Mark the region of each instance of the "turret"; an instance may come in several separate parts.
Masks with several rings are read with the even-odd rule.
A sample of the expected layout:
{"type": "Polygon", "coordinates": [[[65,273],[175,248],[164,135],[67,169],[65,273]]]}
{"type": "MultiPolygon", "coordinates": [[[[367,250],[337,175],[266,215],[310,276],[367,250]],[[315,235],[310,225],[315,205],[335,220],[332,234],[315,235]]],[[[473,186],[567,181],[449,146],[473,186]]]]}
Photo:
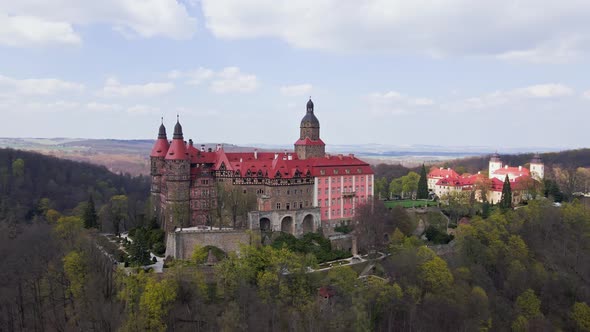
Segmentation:
{"type": "Polygon", "coordinates": [[[494,153],[491,157],[489,163],[489,173],[488,175],[490,179],[493,177],[492,175],[494,172],[495,171],[501,168],[502,168],[502,162],[498,153],[494,153]]]}
{"type": "Polygon", "coordinates": [[[161,194],[164,186],[163,175],[165,171],[165,157],[169,148],[169,144],[167,139],[166,130],[162,118],[162,122],[159,128],[158,136],[150,154],[150,164],[151,186],[151,197],[154,214],[161,220],[161,216],[162,198],[161,194]]]}
{"type": "Polygon", "coordinates": [[[325,157],[325,143],[320,138],[320,125],[318,120],[314,113],[314,104],[310,97],[306,107],[306,115],[302,118],[300,126],[300,138],[295,144],[295,151],[297,154],[299,159],[304,159],[316,157],[325,157]]]}
{"type": "Polygon", "coordinates": [[[178,119],[174,129],[173,139],[167,152],[165,157],[166,167],[165,175],[166,189],[166,220],[163,221],[163,228],[167,231],[171,231],[176,227],[185,227],[190,224],[189,203],[190,171],[190,162],[186,144],[183,137],[182,127],[178,119]]]}
{"type": "Polygon", "coordinates": [[[539,181],[543,180],[544,176],[544,164],[539,154],[535,153],[530,163],[530,169],[531,177],[539,181]]]}

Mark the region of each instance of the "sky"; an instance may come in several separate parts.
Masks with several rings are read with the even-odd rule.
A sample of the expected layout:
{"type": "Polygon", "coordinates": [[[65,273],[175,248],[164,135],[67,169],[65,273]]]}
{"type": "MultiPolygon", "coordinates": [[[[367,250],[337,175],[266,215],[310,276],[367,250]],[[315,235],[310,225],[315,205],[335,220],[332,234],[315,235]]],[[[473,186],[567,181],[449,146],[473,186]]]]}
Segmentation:
{"type": "Polygon", "coordinates": [[[464,146],[484,146],[499,149],[513,147],[588,148],[590,98],[590,1],[507,0],[485,1],[455,0],[182,0],[0,0],[0,137],[63,137],[136,139],[155,138],[162,116],[170,137],[178,113],[186,137],[198,142],[290,144],[298,138],[298,128],[310,95],[321,124],[321,138],[329,144],[366,144],[464,146]]]}

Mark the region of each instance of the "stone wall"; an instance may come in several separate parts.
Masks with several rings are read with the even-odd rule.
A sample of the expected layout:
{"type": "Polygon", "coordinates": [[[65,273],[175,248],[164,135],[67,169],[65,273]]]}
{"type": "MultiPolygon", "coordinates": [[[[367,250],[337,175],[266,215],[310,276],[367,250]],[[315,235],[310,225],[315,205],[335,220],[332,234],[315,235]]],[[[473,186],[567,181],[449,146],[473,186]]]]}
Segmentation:
{"type": "Polygon", "coordinates": [[[227,253],[238,251],[240,244],[250,244],[250,236],[245,230],[186,230],[184,231],[167,232],[167,243],[166,256],[170,256],[179,259],[190,259],[195,245],[204,246],[214,246],[219,248],[227,253]]]}

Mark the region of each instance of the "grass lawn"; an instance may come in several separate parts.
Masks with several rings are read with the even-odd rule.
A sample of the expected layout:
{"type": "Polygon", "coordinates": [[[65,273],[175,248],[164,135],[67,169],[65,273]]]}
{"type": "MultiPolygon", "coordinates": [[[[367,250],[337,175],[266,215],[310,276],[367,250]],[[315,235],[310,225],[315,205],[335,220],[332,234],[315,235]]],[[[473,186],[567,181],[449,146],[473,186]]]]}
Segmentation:
{"type": "Polygon", "coordinates": [[[437,206],[438,202],[436,202],[428,200],[396,200],[392,201],[385,201],[384,203],[386,207],[391,208],[398,206],[401,206],[405,208],[419,207],[430,206],[437,206]]]}

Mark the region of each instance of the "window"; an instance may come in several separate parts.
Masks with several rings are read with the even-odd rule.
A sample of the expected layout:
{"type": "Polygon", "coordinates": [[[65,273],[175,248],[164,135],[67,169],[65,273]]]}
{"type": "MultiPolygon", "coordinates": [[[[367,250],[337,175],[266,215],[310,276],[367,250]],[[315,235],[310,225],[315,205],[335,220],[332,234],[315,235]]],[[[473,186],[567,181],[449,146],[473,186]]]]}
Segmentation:
{"type": "Polygon", "coordinates": [[[325,195],[328,195],[329,191],[329,190],[327,187],[325,190],[325,195]]]}
{"type": "Polygon", "coordinates": [[[286,210],[290,210],[290,204],[288,201],[286,204],[286,210]]]}
{"type": "Polygon", "coordinates": [[[320,174],[323,175],[325,175],[325,170],[320,170],[320,174]]]}
{"type": "MultiPolygon", "coordinates": [[[[299,204],[299,207],[300,209],[303,208],[303,204],[302,200],[299,204]]],[[[306,200],[306,205],[304,206],[307,206],[307,202],[306,200]]]]}
{"type": "Polygon", "coordinates": [[[325,210],[324,213],[325,217],[328,217],[328,210],[325,210]]]}
{"type": "Polygon", "coordinates": [[[281,209],[281,203],[276,203],[276,209],[279,210],[281,209]]]}
{"type": "Polygon", "coordinates": [[[329,205],[329,200],[327,199],[325,199],[325,207],[328,207],[329,205]]]}
{"type": "Polygon", "coordinates": [[[327,177],[325,180],[325,184],[328,184],[329,183],[329,179],[327,177]]]}
{"type": "Polygon", "coordinates": [[[290,190],[287,190],[287,195],[290,195],[290,190]]]}

